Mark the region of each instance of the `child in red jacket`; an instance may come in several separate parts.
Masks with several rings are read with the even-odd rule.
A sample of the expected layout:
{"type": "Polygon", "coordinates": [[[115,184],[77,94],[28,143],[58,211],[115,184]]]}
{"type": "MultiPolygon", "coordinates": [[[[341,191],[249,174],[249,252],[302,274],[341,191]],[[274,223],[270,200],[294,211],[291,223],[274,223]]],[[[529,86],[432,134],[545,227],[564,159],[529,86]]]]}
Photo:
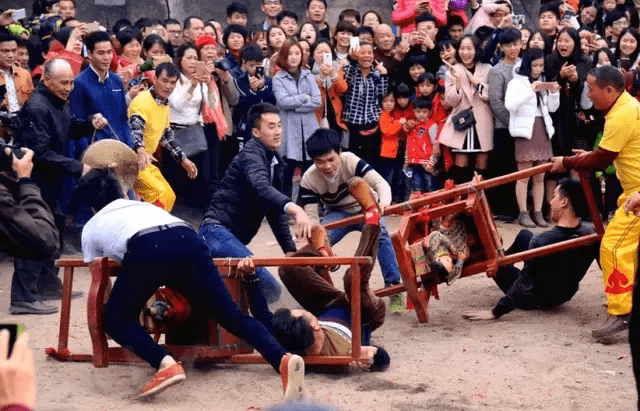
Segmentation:
{"type": "MultiPolygon", "coordinates": [[[[396,99],[395,92],[389,92],[384,96],[382,104],[382,110],[379,119],[379,125],[382,135],[382,139],[380,157],[380,173],[391,186],[392,194],[392,202],[397,203],[403,202],[405,198],[405,178],[402,170],[404,154],[404,143],[406,139],[406,132],[402,129],[407,120],[402,109],[399,109],[396,99]]],[[[408,97],[404,102],[402,97],[398,95],[398,100],[400,100],[408,106],[408,97]]]]}
{"type": "Polygon", "coordinates": [[[440,155],[440,150],[437,139],[440,128],[437,121],[433,118],[432,103],[427,99],[419,98],[413,101],[415,117],[415,121],[407,121],[403,127],[408,132],[405,164],[411,169],[412,189],[415,192],[429,192],[439,190],[439,183],[437,166],[440,155]]]}

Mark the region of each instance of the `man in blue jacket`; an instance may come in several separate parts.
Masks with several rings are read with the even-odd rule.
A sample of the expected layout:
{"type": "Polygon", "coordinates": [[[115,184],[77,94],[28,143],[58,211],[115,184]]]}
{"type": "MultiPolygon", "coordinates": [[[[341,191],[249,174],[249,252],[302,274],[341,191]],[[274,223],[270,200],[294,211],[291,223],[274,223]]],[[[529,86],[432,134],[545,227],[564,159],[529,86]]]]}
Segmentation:
{"type": "MultiPolygon", "coordinates": [[[[132,147],[131,131],[128,124],[127,105],[125,98],[126,91],[119,76],[109,70],[112,59],[113,48],[108,33],[99,31],[88,34],[84,44],[87,48],[90,65],[77,76],[74,83],[74,88],[69,98],[71,112],[78,118],[87,118],[94,113],[101,113],[108,121],[110,126],[96,132],[95,139],[98,140],[106,138],[117,139],[132,147]]],[[[75,153],[70,153],[78,158],[84,150],[91,142],[93,135],[88,135],[81,139],[75,141],[75,153]]]]}
{"type": "MultiPolygon", "coordinates": [[[[71,158],[80,159],[83,153],[93,140],[99,140],[107,138],[116,139],[132,147],[131,131],[128,124],[127,105],[125,98],[126,91],[119,76],[109,70],[112,59],[113,48],[108,33],[98,31],[89,34],[85,41],[90,65],[75,78],[73,90],[69,96],[70,110],[75,117],[83,119],[97,113],[102,113],[109,123],[109,127],[84,135],[78,139],[68,141],[68,153],[71,158]]],[[[78,202],[74,210],[70,210],[71,200],[77,180],[73,178],[65,178],[61,202],[63,211],[70,214],[75,213],[76,232],[78,239],[81,228],[92,216],[91,208],[82,201],[78,202]]],[[[70,241],[77,247],[80,241],[70,241]]]]}
{"type": "Polygon", "coordinates": [[[252,135],[252,127],[249,123],[248,114],[250,108],[254,105],[261,103],[267,103],[276,104],[275,96],[272,89],[272,79],[265,74],[262,64],[263,58],[262,50],[255,43],[251,43],[244,46],[241,51],[241,66],[238,76],[234,76],[234,81],[239,93],[239,103],[234,107],[233,118],[233,122],[237,128],[237,133],[236,137],[239,143],[239,150],[241,150],[244,144],[250,140],[252,135]],[[260,75],[258,68],[262,67],[262,72],[260,75]]]}
{"type": "MultiPolygon", "coordinates": [[[[251,251],[246,247],[256,234],[265,216],[283,252],[290,256],[296,249],[287,221],[287,214],[296,219],[296,237],[301,238],[309,238],[311,229],[309,220],[304,210],[272,186],[271,166],[275,163],[283,163],[278,153],[282,138],[282,128],[278,109],[270,103],[262,103],[252,107],[249,116],[253,137],[233,160],[227,170],[219,188],[214,194],[199,231],[200,235],[208,245],[213,258],[233,257],[238,258],[252,256],[251,251]]],[[[262,291],[268,302],[274,302],[280,297],[281,286],[265,268],[262,267],[255,271],[259,278],[262,291]]]]}

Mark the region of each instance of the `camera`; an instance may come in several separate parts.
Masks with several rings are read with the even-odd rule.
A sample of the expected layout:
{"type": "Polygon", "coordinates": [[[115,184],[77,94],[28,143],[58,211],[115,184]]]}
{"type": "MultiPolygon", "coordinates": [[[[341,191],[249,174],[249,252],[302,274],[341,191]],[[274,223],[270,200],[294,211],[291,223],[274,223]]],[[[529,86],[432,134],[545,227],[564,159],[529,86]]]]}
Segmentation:
{"type": "Polygon", "coordinates": [[[214,63],[214,67],[221,70],[226,71],[232,70],[231,69],[231,68],[228,61],[226,59],[222,59],[220,60],[219,60],[214,63]]]}
{"type": "Polygon", "coordinates": [[[5,172],[9,173],[12,171],[13,155],[15,155],[18,159],[22,158],[24,154],[18,146],[12,145],[6,143],[0,138],[0,172],[5,172]],[[5,148],[10,148],[12,152],[12,155],[5,155],[5,148]]]}

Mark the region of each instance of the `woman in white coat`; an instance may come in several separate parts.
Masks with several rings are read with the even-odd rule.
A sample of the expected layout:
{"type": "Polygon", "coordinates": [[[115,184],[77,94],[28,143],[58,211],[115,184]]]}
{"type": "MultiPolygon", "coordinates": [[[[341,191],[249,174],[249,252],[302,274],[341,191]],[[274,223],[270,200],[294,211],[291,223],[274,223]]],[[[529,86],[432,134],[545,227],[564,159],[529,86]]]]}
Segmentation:
{"type": "MultiPolygon", "coordinates": [[[[550,114],[558,109],[560,103],[559,98],[560,87],[557,82],[546,84],[543,72],[545,61],[544,51],[534,48],[526,51],[523,56],[520,67],[516,67],[513,78],[508,84],[505,97],[505,106],[510,114],[509,129],[511,136],[515,138],[515,156],[519,170],[530,168],[549,161],[553,156],[551,139],[555,132],[550,114]]],[[[533,221],[527,209],[527,202],[528,178],[516,181],[516,197],[520,211],[518,221],[522,226],[531,228],[536,226],[547,227],[547,222],[543,219],[542,210],[544,195],[544,174],[538,174],[532,177],[533,211],[533,221]]]]}
{"type": "Polygon", "coordinates": [[[480,42],[476,36],[470,35],[464,35],[460,41],[456,56],[457,63],[448,68],[445,79],[445,90],[443,102],[447,108],[451,108],[451,112],[444,125],[439,137],[439,143],[451,148],[454,155],[454,164],[449,170],[449,177],[457,184],[470,181],[473,176],[473,170],[469,165],[470,156],[475,156],[475,169],[480,175],[487,169],[488,161],[488,154],[493,148],[493,137],[494,123],[493,114],[488,99],[488,89],[487,84],[488,76],[491,66],[480,62],[481,55],[480,42]],[[470,119],[470,111],[474,121],[467,122],[468,127],[460,127],[461,118],[470,119]]]}

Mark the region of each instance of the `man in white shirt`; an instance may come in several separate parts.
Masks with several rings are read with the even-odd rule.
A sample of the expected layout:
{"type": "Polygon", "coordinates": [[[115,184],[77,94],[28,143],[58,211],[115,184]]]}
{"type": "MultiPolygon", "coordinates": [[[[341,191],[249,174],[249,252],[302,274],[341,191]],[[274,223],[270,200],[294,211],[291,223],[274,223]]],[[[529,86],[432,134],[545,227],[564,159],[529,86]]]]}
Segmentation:
{"type": "Polygon", "coordinates": [[[140,397],[150,396],[186,379],[181,363],[176,362],[166,349],[155,342],[140,325],[138,319],[141,309],[160,286],[170,287],[187,298],[195,311],[206,313],[229,331],[255,347],[283,378],[283,388],[288,384],[287,375],[292,369],[304,367],[301,358],[288,354],[267,329],[255,319],[242,312],[234,302],[211,259],[206,246],[190,225],[149,203],[127,200],[122,188],[110,170],[94,169],[81,179],[78,186],[78,194],[84,197],[94,209],[95,214],[85,225],[82,235],[82,245],[85,263],[104,256],[120,261],[121,267],[105,308],[104,321],[105,331],[120,345],[129,349],[158,370],[154,378],[142,389],[140,397]]]}

